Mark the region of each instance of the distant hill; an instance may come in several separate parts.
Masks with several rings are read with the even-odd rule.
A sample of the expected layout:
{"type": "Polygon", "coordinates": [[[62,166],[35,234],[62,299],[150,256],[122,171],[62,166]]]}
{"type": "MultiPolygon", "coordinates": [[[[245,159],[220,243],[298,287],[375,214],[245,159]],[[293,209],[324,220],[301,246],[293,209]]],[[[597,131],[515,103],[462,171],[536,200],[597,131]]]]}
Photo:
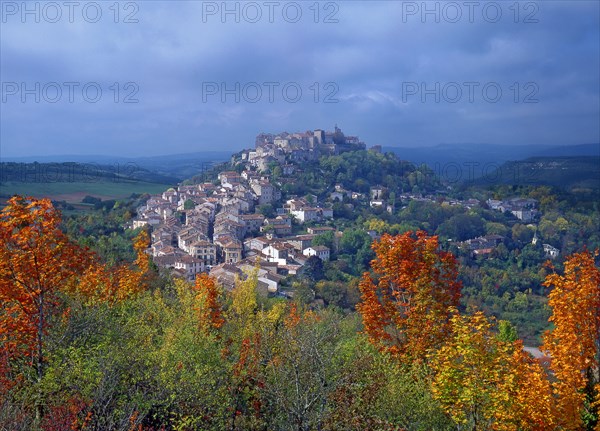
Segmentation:
{"type": "Polygon", "coordinates": [[[81,163],[70,162],[56,163],[38,163],[0,162],[0,182],[46,183],[53,182],[69,182],[136,181],[171,185],[178,183],[178,178],[150,171],[132,162],[115,164],[81,163]]]}
{"type": "Polygon", "coordinates": [[[479,165],[493,164],[497,165],[512,160],[519,160],[539,156],[600,156],[600,143],[565,146],[524,146],[477,144],[441,144],[436,146],[426,147],[382,147],[385,152],[389,151],[398,155],[401,159],[410,161],[417,164],[425,163],[436,171],[448,163],[457,163],[461,166],[468,166],[469,163],[479,165]]]}
{"type": "Polygon", "coordinates": [[[531,157],[524,160],[506,162],[496,169],[491,171],[485,175],[476,179],[472,184],[479,185],[501,184],[520,185],[549,185],[569,190],[582,189],[600,190],[600,156],[573,157],[555,156],[545,156],[543,157],[531,157]]]}
{"type": "Polygon", "coordinates": [[[31,163],[1,162],[0,167],[0,197],[5,198],[16,194],[40,197],[47,197],[54,200],[63,200],[69,203],[79,203],[84,197],[88,195],[103,199],[116,199],[128,197],[132,194],[151,193],[158,193],[179,182],[177,178],[159,174],[140,167],[133,163],[106,165],[91,163],[76,163],[72,162],[60,163],[31,163]]]}
{"type": "Polygon", "coordinates": [[[178,154],[158,156],[134,157],[126,157],[99,155],[63,155],[16,157],[3,157],[0,162],[38,163],[43,164],[72,162],[86,164],[96,164],[106,167],[110,167],[114,170],[119,168],[140,171],[147,170],[164,177],[179,181],[201,173],[207,170],[216,163],[229,160],[232,152],[226,151],[206,151],[183,154],[178,154]]]}
{"type": "Polygon", "coordinates": [[[178,178],[180,181],[204,173],[209,170],[216,164],[230,160],[232,153],[231,151],[209,151],[207,152],[200,152],[185,154],[179,154],[138,158],[134,160],[139,166],[157,173],[178,178]]]}

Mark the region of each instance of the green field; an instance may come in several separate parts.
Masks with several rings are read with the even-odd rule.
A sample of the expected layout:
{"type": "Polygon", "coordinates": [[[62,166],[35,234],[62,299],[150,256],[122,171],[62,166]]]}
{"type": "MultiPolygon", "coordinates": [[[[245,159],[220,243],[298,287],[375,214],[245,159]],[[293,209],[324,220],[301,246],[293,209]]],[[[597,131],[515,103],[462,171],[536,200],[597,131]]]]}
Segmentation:
{"type": "Polygon", "coordinates": [[[121,181],[65,182],[19,182],[9,181],[0,183],[0,196],[6,198],[15,194],[38,197],[38,198],[45,197],[59,201],[65,201],[72,204],[79,203],[87,195],[93,196],[104,200],[109,199],[122,199],[128,197],[133,193],[141,194],[144,193],[156,194],[166,190],[169,186],[164,184],[130,181],[121,180],[121,181]]]}

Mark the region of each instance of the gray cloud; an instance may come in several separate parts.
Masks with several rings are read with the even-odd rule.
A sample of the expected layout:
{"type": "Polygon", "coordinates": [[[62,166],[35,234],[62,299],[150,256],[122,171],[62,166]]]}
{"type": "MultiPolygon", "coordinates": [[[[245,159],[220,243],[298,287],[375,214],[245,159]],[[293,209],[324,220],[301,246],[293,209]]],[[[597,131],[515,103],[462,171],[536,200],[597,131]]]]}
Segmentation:
{"type": "MultiPolygon", "coordinates": [[[[23,104],[20,95],[3,93],[0,141],[2,155],[87,154],[143,155],[249,147],[257,132],[332,127],[335,122],[349,133],[361,136],[368,144],[399,145],[434,145],[441,142],[463,142],[519,144],[570,144],[600,141],[600,95],[599,3],[595,1],[519,2],[518,23],[510,3],[480,2],[470,23],[464,2],[426,3],[450,14],[449,3],[458,5],[464,16],[454,24],[442,13],[437,23],[432,15],[405,15],[417,2],[360,1],[319,3],[319,22],[315,24],[314,2],[299,2],[303,17],[296,23],[287,22],[277,9],[272,23],[268,22],[267,6],[261,1],[263,16],[256,24],[228,15],[225,24],[216,14],[203,18],[202,9],[222,2],[192,2],[140,1],[121,4],[118,24],[109,3],[100,3],[103,19],[92,25],[76,13],[72,24],[66,17],[53,24],[41,17],[40,23],[4,13],[1,27],[1,80],[5,91],[12,81],[34,89],[35,84],[79,82],[73,103],[69,102],[63,86],[63,96],[57,103],[35,102],[31,94],[23,104]],[[230,93],[223,104],[220,93],[202,96],[208,82],[245,89],[238,104],[230,93]],[[97,83],[103,95],[95,104],[83,99],[80,90],[85,83],[97,83]],[[295,104],[280,91],[287,82],[302,89],[302,97],[295,104]],[[489,89],[500,88],[503,96],[493,103],[480,92],[487,82],[489,89]],[[503,16],[494,23],[480,10],[500,5],[503,16]],[[466,83],[476,83],[473,102],[469,103],[466,83]],[[250,103],[253,93],[255,82],[263,93],[256,103],[250,103]],[[135,6],[137,23],[122,22],[135,6]],[[271,103],[266,82],[278,82],[271,103]],[[441,90],[422,99],[421,89],[436,89],[436,82],[441,90]],[[337,23],[321,22],[332,11],[337,23]],[[528,13],[538,23],[523,23],[528,13]],[[416,83],[418,93],[406,94],[416,83]],[[336,103],[323,103],[327,96],[336,103]],[[129,97],[138,103],[123,103],[129,97]],[[463,94],[456,97],[457,85],[463,94]]],[[[22,6],[22,2],[1,2],[5,13],[7,3],[22,6]]]]}

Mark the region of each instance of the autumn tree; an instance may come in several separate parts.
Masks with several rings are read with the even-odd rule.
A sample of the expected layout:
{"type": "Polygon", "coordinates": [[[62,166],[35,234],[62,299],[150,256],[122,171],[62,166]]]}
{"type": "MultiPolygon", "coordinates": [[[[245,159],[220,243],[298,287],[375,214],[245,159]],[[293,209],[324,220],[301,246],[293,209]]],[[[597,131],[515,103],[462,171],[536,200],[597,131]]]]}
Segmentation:
{"type": "Polygon", "coordinates": [[[227,319],[233,323],[233,328],[234,333],[230,334],[232,339],[241,340],[253,335],[255,331],[256,314],[258,310],[257,288],[258,286],[258,269],[253,269],[247,276],[245,280],[239,279],[236,280],[235,288],[230,292],[231,303],[227,311],[227,319]]]}
{"type": "Polygon", "coordinates": [[[553,288],[549,295],[548,303],[552,310],[552,314],[549,320],[554,324],[554,328],[545,334],[543,349],[551,355],[551,368],[556,378],[553,385],[558,404],[560,423],[565,429],[591,429],[598,420],[598,394],[600,354],[600,272],[594,261],[595,255],[587,250],[570,256],[564,261],[564,274],[552,273],[547,276],[543,286],[553,288]]]}
{"type": "Polygon", "coordinates": [[[357,307],[362,316],[365,331],[372,343],[382,351],[386,351],[399,358],[423,360],[429,350],[438,345],[448,335],[450,308],[457,305],[460,297],[461,284],[457,279],[457,264],[452,254],[440,250],[437,237],[430,237],[423,230],[415,233],[409,232],[397,236],[383,235],[380,241],[374,243],[372,247],[377,256],[372,262],[373,275],[365,272],[359,285],[361,293],[361,301],[357,307]]]}
{"type": "Polygon", "coordinates": [[[197,293],[196,298],[197,304],[196,309],[198,316],[200,327],[207,332],[218,330],[224,325],[225,321],[222,308],[220,301],[221,292],[216,280],[205,273],[196,276],[194,289],[197,293]]]}
{"type": "MultiPolygon", "coordinates": [[[[165,319],[165,323],[159,332],[164,332],[164,336],[156,336],[161,346],[150,357],[158,354],[159,362],[158,378],[161,388],[165,388],[166,400],[159,406],[161,421],[156,423],[163,425],[168,429],[190,430],[194,429],[211,430],[220,430],[227,429],[232,401],[231,395],[232,365],[222,353],[223,341],[216,330],[221,323],[216,307],[211,309],[205,295],[216,286],[213,279],[205,275],[197,278],[195,285],[179,279],[174,281],[176,300],[172,303],[167,300],[154,324],[160,323],[161,319],[165,319]]],[[[158,292],[154,295],[160,297],[158,292]]]]}
{"type": "Polygon", "coordinates": [[[433,372],[432,389],[434,397],[440,402],[447,413],[462,429],[474,431],[494,430],[503,431],[549,431],[555,429],[552,393],[544,371],[523,349],[521,341],[513,342],[503,341],[496,333],[494,323],[481,312],[477,312],[471,315],[461,315],[457,313],[451,318],[452,332],[447,341],[437,350],[431,353],[430,365],[433,372]]]}
{"type": "MultiPolygon", "coordinates": [[[[43,378],[45,365],[45,337],[50,315],[58,302],[56,294],[89,265],[91,254],[69,240],[59,227],[61,219],[60,214],[48,199],[38,199],[15,196],[9,199],[7,205],[0,214],[0,300],[2,307],[0,314],[0,349],[5,365],[31,357],[35,368],[38,387],[43,378]]],[[[42,393],[38,393],[36,403],[36,423],[40,425],[43,413],[42,393]]],[[[10,379],[14,382],[16,376],[4,373],[2,379],[5,386],[10,379]]]]}
{"type": "Polygon", "coordinates": [[[102,262],[95,256],[93,263],[87,267],[85,271],[75,284],[71,284],[68,292],[81,296],[87,303],[102,303],[115,304],[131,297],[147,289],[150,270],[150,257],[146,252],[149,242],[149,237],[146,230],[141,230],[133,241],[133,246],[136,253],[136,259],[132,265],[127,262],[115,265],[108,265],[102,262]]]}

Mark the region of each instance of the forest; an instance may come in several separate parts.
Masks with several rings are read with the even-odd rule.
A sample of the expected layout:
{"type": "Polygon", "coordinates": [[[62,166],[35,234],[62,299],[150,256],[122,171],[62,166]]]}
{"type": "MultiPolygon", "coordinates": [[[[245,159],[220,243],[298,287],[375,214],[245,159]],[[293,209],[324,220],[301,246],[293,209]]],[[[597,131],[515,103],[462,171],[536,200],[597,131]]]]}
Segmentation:
{"type": "MultiPolygon", "coordinates": [[[[377,240],[366,242],[357,229],[339,242],[338,255],[353,254],[356,246],[364,248],[362,273],[355,278],[355,311],[337,307],[316,307],[309,301],[264,296],[258,293],[256,272],[226,291],[204,273],[193,284],[158,273],[145,251],[149,241],[147,230],[131,231],[125,236],[117,234],[121,220],[132,216],[120,203],[112,214],[100,204],[99,213],[66,220],[49,200],[14,196],[0,214],[0,390],[0,430],[376,430],[599,430],[600,386],[600,274],[597,250],[575,250],[537,275],[546,294],[549,328],[542,337],[543,358],[535,359],[525,351],[514,324],[485,312],[476,300],[464,301],[464,281],[470,273],[464,258],[441,246],[443,232],[430,232],[413,220],[414,229],[394,229],[395,220],[362,220],[383,232],[377,240]],[[84,234],[96,221],[107,229],[94,240],[84,234]]],[[[327,283],[315,284],[316,269],[307,275],[309,288],[327,291],[327,283]]],[[[550,230],[560,223],[548,219],[550,230]]]]}

